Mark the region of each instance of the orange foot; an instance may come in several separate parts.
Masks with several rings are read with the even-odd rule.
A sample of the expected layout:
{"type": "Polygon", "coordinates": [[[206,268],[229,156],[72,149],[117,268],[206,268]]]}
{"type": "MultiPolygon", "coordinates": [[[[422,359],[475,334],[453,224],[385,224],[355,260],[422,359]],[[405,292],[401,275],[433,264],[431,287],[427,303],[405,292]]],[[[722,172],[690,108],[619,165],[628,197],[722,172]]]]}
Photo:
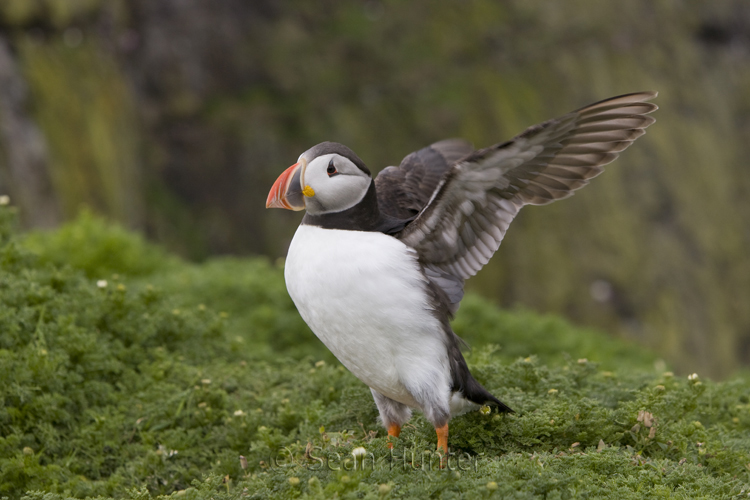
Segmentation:
{"type": "MultiPolygon", "coordinates": [[[[401,431],[401,427],[399,425],[395,424],[391,424],[388,429],[388,436],[399,437],[401,431]]],[[[393,449],[393,444],[389,439],[388,445],[389,449],[393,449]]]]}

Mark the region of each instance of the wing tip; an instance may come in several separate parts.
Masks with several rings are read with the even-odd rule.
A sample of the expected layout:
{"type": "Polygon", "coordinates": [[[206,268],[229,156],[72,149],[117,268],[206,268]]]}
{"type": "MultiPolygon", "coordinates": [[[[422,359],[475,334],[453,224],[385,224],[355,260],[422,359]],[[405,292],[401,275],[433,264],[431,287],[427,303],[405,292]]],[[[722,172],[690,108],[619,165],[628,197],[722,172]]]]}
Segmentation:
{"type": "Polygon", "coordinates": [[[616,107],[620,105],[636,104],[638,103],[647,104],[650,109],[644,112],[638,113],[636,114],[648,114],[658,109],[658,107],[655,103],[647,102],[654,99],[659,95],[658,91],[649,90],[651,91],[642,91],[624,94],[604,99],[583,107],[573,112],[589,111],[604,107],[616,107]]]}

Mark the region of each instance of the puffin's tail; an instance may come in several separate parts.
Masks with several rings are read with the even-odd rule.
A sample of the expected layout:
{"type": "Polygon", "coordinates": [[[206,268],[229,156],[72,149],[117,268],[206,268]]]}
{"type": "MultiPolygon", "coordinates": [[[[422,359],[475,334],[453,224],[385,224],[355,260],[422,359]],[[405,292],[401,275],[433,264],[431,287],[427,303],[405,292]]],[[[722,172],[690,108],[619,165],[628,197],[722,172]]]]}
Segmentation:
{"type": "Polygon", "coordinates": [[[451,367],[452,385],[452,391],[460,392],[464,398],[472,402],[480,405],[484,405],[488,404],[497,406],[500,412],[511,413],[516,413],[509,406],[502,402],[493,395],[476,380],[470,372],[467,364],[461,352],[459,343],[460,338],[452,332],[455,340],[449,347],[448,352],[451,367]]]}
{"type": "Polygon", "coordinates": [[[509,413],[515,413],[515,411],[507,405],[498,399],[485,388],[469,373],[467,368],[468,378],[465,382],[462,390],[463,396],[467,399],[477,404],[484,405],[488,404],[497,406],[500,412],[509,413]]]}

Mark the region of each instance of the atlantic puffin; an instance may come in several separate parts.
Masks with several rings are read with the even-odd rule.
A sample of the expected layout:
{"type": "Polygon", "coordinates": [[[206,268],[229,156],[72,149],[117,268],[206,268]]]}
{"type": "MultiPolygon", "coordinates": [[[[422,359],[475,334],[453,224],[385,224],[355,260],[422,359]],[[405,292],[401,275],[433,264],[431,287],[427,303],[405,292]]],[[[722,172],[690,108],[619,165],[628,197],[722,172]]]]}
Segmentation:
{"type": "Polygon", "coordinates": [[[275,180],[265,207],[307,211],[289,246],[284,273],[288,292],[309,327],[348,370],[369,386],[388,436],[398,437],[413,408],[421,410],[436,431],[438,453],[448,456],[448,423],[451,417],[490,403],[503,412],[514,411],[495,397],[473,377],[461,352],[462,341],[451,329],[450,322],[462,298],[464,281],[477,273],[497,250],[512,220],[524,205],[542,205],[568,197],[603,171],[602,166],[611,162],[656,120],[648,115],[658,108],[651,101],[657,92],[637,92],[607,99],[531,127],[509,141],[478,150],[462,139],[443,140],[406,156],[398,167],[386,167],[374,179],[365,163],[348,147],[334,142],[324,142],[307,150],[275,180]]]}

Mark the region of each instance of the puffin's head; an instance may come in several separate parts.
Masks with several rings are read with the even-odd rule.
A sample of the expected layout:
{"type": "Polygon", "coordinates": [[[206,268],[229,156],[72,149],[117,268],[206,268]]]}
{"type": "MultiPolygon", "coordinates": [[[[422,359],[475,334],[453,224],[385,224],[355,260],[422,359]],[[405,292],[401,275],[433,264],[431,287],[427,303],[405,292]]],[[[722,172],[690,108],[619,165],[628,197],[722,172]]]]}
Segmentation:
{"type": "Polygon", "coordinates": [[[305,209],[310,215],[317,215],[344,211],[356,205],[364,198],[372,181],[370,172],[359,157],[351,150],[345,146],[334,142],[324,142],[313,147],[301,155],[296,163],[283,172],[275,182],[267,198],[266,208],[283,208],[297,211],[305,209]]]}

